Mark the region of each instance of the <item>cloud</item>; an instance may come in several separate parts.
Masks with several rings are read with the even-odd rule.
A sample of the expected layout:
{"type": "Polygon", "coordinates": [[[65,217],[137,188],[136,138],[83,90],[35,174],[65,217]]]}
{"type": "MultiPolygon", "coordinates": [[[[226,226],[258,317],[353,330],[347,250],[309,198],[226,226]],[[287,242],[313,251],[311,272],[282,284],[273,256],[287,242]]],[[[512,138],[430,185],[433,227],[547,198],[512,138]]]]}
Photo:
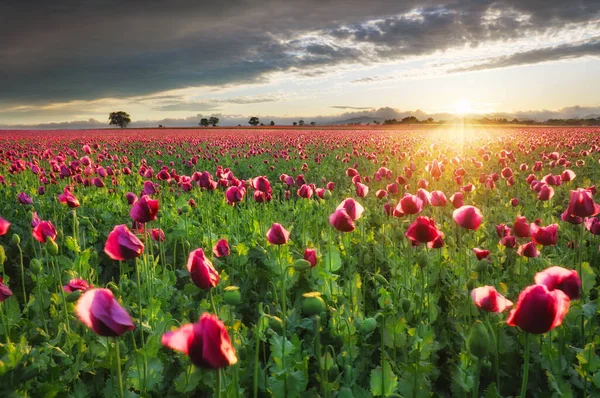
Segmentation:
{"type": "Polygon", "coordinates": [[[521,65],[534,64],[543,62],[569,59],[587,56],[600,56],[600,38],[596,38],[582,43],[567,44],[556,46],[537,49],[523,52],[519,52],[506,56],[490,58],[473,65],[455,68],[449,70],[450,73],[484,70],[521,65]]]}
{"type": "MultiPolygon", "coordinates": [[[[549,1],[527,0],[460,0],[446,1],[424,0],[362,2],[306,0],[232,0],[227,2],[174,0],[167,3],[155,0],[140,3],[112,0],[101,2],[79,2],[76,7],[38,0],[30,2],[0,1],[0,15],[4,16],[0,31],[0,109],[18,105],[109,98],[126,98],[191,87],[219,87],[235,84],[256,84],[266,82],[273,73],[284,72],[310,77],[324,75],[343,65],[397,62],[417,56],[511,39],[532,37],[544,33],[560,35],[562,29],[574,26],[589,26],[600,18],[600,4],[597,0],[549,1]]],[[[517,64],[523,55],[514,54],[516,58],[492,61],[480,68],[517,64]]],[[[572,57],[583,55],[566,47],[554,49],[553,55],[572,57]]]]}
{"type": "Polygon", "coordinates": [[[347,106],[332,106],[329,108],[344,109],[363,110],[370,110],[374,108],[372,107],[365,107],[347,106]]]}

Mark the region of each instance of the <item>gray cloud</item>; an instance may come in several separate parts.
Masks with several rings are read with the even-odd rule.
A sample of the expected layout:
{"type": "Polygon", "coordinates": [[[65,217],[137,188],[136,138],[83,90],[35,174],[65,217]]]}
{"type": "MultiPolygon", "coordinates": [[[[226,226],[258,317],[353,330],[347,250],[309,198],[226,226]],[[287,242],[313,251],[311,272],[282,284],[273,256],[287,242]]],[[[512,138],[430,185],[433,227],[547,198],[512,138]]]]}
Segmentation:
{"type": "MultiPolygon", "coordinates": [[[[397,1],[295,0],[283,2],[275,0],[233,0],[225,2],[187,0],[159,1],[91,1],[83,2],[13,1],[0,2],[0,60],[0,108],[21,104],[40,104],[58,101],[132,97],[192,86],[212,87],[235,84],[264,82],[272,72],[288,71],[310,77],[324,74],[333,66],[359,62],[365,64],[402,59],[468,45],[475,46],[488,41],[525,37],[578,24],[595,23],[600,17],[600,2],[593,0],[562,1],[512,0],[397,1]]],[[[552,50],[555,55],[578,56],[568,45],[552,50]]],[[[503,63],[513,65],[521,61],[517,57],[503,63]]]]}
{"type": "Polygon", "coordinates": [[[374,108],[372,107],[365,107],[347,106],[331,106],[330,108],[340,109],[344,109],[361,110],[370,110],[374,108]]]}
{"type": "Polygon", "coordinates": [[[507,67],[518,65],[533,64],[550,61],[554,61],[575,58],[579,58],[585,56],[596,56],[600,55],[600,38],[596,38],[583,43],[577,43],[544,48],[528,51],[515,53],[511,55],[499,57],[490,58],[474,65],[450,69],[449,72],[459,72],[483,70],[507,67]]]}

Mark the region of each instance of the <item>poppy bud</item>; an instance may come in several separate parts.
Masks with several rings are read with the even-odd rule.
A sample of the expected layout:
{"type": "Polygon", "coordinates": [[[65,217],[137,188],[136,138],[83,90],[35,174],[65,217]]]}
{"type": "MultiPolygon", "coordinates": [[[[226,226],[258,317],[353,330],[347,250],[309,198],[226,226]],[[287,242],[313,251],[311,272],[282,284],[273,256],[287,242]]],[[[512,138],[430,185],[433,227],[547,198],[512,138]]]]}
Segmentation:
{"type": "Polygon", "coordinates": [[[301,272],[310,268],[311,268],[311,263],[308,261],[304,259],[297,259],[293,264],[294,269],[299,272],[301,272]]]}
{"type": "Polygon", "coordinates": [[[375,274],[374,277],[376,281],[385,286],[389,285],[389,283],[385,277],[384,277],[380,274],[375,274]]]}
{"type": "Polygon", "coordinates": [[[303,299],[302,308],[303,312],[308,316],[317,315],[324,311],[326,306],[324,301],[321,297],[320,293],[316,292],[311,292],[303,294],[304,301],[303,299]]]}
{"type": "Polygon", "coordinates": [[[42,270],[42,266],[41,262],[37,259],[35,259],[35,258],[31,260],[29,266],[30,270],[35,274],[39,274],[42,270]]]}
{"type": "Polygon", "coordinates": [[[473,355],[479,359],[485,357],[488,353],[490,342],[489,334],[484,324],[480,321],[476,321],[471,328],[467,343],[468,348],[472,355],[473,355]]]}
{"type": "Polygon", "coordinates": [[[4,265],[4,264],[6,260],[6,255],[4,247],[1,244],[0,246],[0,265],[4,265]]]}
{"type": "Polygon", "coordinates": [[[75,302],[77,301],[83,292],[82,290],[76,290],[71,293],[65,298],[66,302],[70,303],[75,302]]]}
{"type": "Polygon", "coordinates": [[[409,312],[412,305],[412,302],[408,299],[404,298],[403,300],[402,298],[401,305],[404,313],[405,313],[409,312]]]}
{"type": "Polygon", "coordinates": [[[362,323],[359,330],[360,334],[364,335],[368,334],[372,332],[376,329],[377,325],[377,322],[375,318],[371,317],[370,318],[366,318],[362,323]]]}
{"type": "Polygon", "coordinates": [[[19,235],[15,233],[15,234],[12,235],[11,241],[13,245],[19,245],[21,240],[19,235]]]}
{"type": "Polygon", "coordinates": [[[278,317],[269,315],[265,315],[267,318],[269,322],[269,327],[278,333],[281,333],[283,329],[283,324],[282,320],[278,317]]]}
{"type": "Polygon", "coordinates": [[[54,240],[52,238],[48,237],[47,236],[45,245],[46,249],[51,256],[55,256],[57,255],[59,250],[58,246],[54,240]]]}
{"type": "Polygon", "coordinates": [[[224,291],[223,300],[226,304],[234,306],[239,305],[241,302],[241,295],[239,291],[239,287],[235,286],[229,286],[224,289],[224,291]]]}
{"type": "Polygon", "coordinates": [[[481,273],[486,271],[488,267],[489,263],[490,262],[486,259],[483,259],[478,262],[476,267],[477,271],[481,273]]]}
{"type": "Polygon", "coordinates": [[[476,284],[476,280],[474,278],[470,278],[467,282],[467,287],[469,290],[473,290],[475,288],[476,284]]]}
{"type": "Polygon", "coordinates": [[[191,210],[190,206],[186,204],[187,205],[183,205],[180,210],[182,214],[186,214],[190,212],[191,210]]]}

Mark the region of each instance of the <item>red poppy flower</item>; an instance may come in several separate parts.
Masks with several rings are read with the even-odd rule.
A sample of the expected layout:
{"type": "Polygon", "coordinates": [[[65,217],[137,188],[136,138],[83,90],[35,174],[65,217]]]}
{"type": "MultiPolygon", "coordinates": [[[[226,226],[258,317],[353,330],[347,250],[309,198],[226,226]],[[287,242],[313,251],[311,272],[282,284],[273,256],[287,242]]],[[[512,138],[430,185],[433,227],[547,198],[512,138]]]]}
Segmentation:
{"type": "Polygon", "coordinates": [[[500,313],[513,305],[511,301],[507,299],[496,291],[495,287],[491,286],[485,286],[471,290],[471,297],[475,305],[488,312],[500,313]]]}
{"type": "Polygon", "coordinates": [[[274,223],[267,233],[266,236],[269,243],[277,245],[281,245],[286,244],[289,240],[289,232],[281,225],[277,223],[274,223]]]}
{"type": "Polygon", "coordinates": [[[548,245],[551,246],[555,245],[557,241],[558,224],[552,224],[543,228],[535,223],[530,223],[530,234],[532,239],[536,244],[540,244],[546,246],[548,245]]]}
{"type": "Polygon", "coordinates": [[[426,243],[434,241],[439,236],[440,232],[437,228],[433,219],[428,217],[418,216],[414,222],[409,226],[405,234],[409,239],[422,243],[426,243]]]}
{"type": "Polygon", "coordinates": [[[193,324],[186,324],[182,326],[177,330],[165,333],[162,337],[162,345],[183,353],[188,356],[193,364],[200,367],[216,369],[225,367],[237,363],[237,359],[235,350],[230,341],[229,335],[225,326],[215,315],[204,313],[198,322],[193,324]]]}
{"type": "Polygon", "coordinates": [[[512,248],[516,247],[516,237],[514,236],[507,235],[502,238],[499,243],[507,248],[513,249],[512,248]]]}
{"type": "Polygon", "coordinates": [[[600,206],[594,202],[592,194],[590,190],[586,189],[579,188],[576,190],[571,190],[570,199],[569,204],[566,210],[567,213],[572,216],[584,217],[588,217],[593,216],[600,213],[600,206]]]}
{"type": "Polygon", "coordinates": [[[535,242],[532,241],[525,244],[519,246],[517,253],[518,255],[530,258],[534,258],[538,256],[539,256],[540,253],[536,246],[535,242]]]}
{"type": "MultiPolygon", "coordinates": [[[[594,235],[600,235],[600,221],[599,219],[595,217],[590,217],[592,218],[586,218],[585,221],[585,227],[588,231],[594,235]]],[[[2,235],[1,231],[1,227],[0,230],[0,235],[2,235]]]]}
{"type": "Polygon", "coordinates": [[[526,219],[526,217],[520,216],[515,220],[513,227],[514,235],[520,238],[525,238],[530,236],[530,228],[529,224],[526,219]]]}
{"type": "Polygon", "coordinates": [[[6,220],[0,217],[0,236],[5,235],[7,232],[11,224],[6,220]]]}
{"type": "Polygon", "coordinates": [[[107,239],[104,250],[107,255],[114,260],[119,260],[121,261],[131,259],[138,257],[143,253],[144,247],[143,243],[128,229],[126,225],[117,225],[112,230],[107,239]]]}
{"type": "Polygon", "coordinates": [[[65,292],[70,293],[74,292],[75,291],[84,291],[90,288],[91,286],[88,282],[82,279],[80,279],[74,278],[69,281],[68,285],[66,285],[62,287],[65,292]]]}
{"type": "Polygon", "coordinates": [[[310,263],[311,267],[312,267],[316,266],[317,262],[317,254],[315,249],[307,248],[306,248],[303,255],[303,258],[310,263]]]}
{"type": "Polygon", "coordinates": [[[488,258],[490,254],[490,251],[488,250],[481,249],[477,248],[473,248],[473,251],[479,261],[485,258],[488,258]]]}
{"type": "Polygon", "coordinates": [[[3,278],[0,277],[0,302],[2,302],[9,298],[9,297],[13,295],[13,294],[9,287],[3,283],[3,278]]]}
{"type": "Polygon", "coordinates": [[[146,223],[156,219],[159,208],[158,200],[152,200],[148,195],[143,195],[132,207],[130,211],[130,215],[132,219],[140,223],[146,223]]]}
{"type": "Polygon", "coordinates": [[[308,198],[312,197],[313,193],[313,189],[308,185],[306,184],[304,184],[298,189],[297,194],[298,196],[304,198],[308,198]]]}
{"type": "Polygon", "coordinates": [[[581,280],[576,270],[570,270],[557,266],[552,266],[536,274],[534,283],[546,286],[550,291],[559,290],[563,292],[572,300],[576,300],[580,298],[581,290],[581,280]]]}
{"type": "Polygon", "coordinates": [[[537,284],[526,287],[520,294],[516,307],[511,312],[507,320],[507,325],[520,327],[523,331],[536,334],[543,334],[560,325],[568,312],[570,301],[568,296],[560,290],[556,290],[550,291],[546,286],[537,284]]]}
{"type": "Polygon", "coordinates": [[[217,286],[220,278],[218,273],[210,261],[206,257],[202,248],[192,251],[189,255],[187,263],[187,268],[195,285],[202,289],[207,290],[217,286]]]}
{"type": "Polygon", "coordinates": [[[156,228],[151,230],[151,236],[152,240],[156,242],[161,241],[163,242],[167,239],[163,230],[159,228],[156,228]]]}
{"type": "Polygon", "coordinates": [[[32,234],[35,239],[42,243],[46,243],[47,237],[55,241],[57,237],[57,233],[55,228],[50,221],[40,221],[33,229],[32,234]]]}
{"type": "Polygon", "coordinates": [[[463,206],[453,211],[453,218],[456,223],[460,226],[467,229],[473,230],[477,230],[480,226],[482,222],[483,217],[479,209],[473,206],[463,206]]]}
{"type": "Polygon", "coordinates": [[[76,208],[80,206],[80,204],[78,200],[71,192],[68,187],[65,187],[63,192],[64,193],[58,196],[59,201],[64,204],[71,208],[76,208]]]}
{"type": "Polygon", "coordinates": [[[361,216],[364,211],[364,207],[353,199],[351,198],[347,198],[340,203],[337,207],[336,210],[344,209],[349,217],[350,216],[353,220],[358,220],[361,216]]]}
{"type": "Polygon", "coordinates": [[[135,326],[126,310],[121,307],[109,289],[101,289],[98,288],[87,290],[79,299],[76,306],[76,313],[81,322],[90,328],[96,333],[101,336],[108,336],[112,337],[119,336],[130,330],[134,330],[135,326]]]}
{"type": "Polygon", "coordinates": [[[447,199],[445,195],[442,191],[436,190],[431,192],[430,202],[432,206],[438,207],[442,207],[447,205],[447,199]]]}
{"type": "Polygon", "coordinates": [[[411,215],[420,213],[423,209],[424,203],[422,199],[415,195],[407,194],[402,198],[401,198],[396,207],[396,211],[403,215],[411,215]]]}
{"type": "Polygon", "coordinates": [[[222,239],[217,242],[217,243],[213,248],[213,254],[217,257],[225,257],[230,255],[230,249],[228,243],[226,239],[222,239]]]}
{"type": "Polygon", "coordinates": [[[344,232],[350,232],[354,231],[355,227],[354,221],[352,217],[350,216],[345,208],[335,210],[330,216],[329,219],[330,224],[339,231],[344,232]]]}
{"type": "Polygon", "coordinates": [[[369,187],[366,185],[359,182],[355,184],[356,191],[356,195],[359,197],[363,198],[366,197],[369,191],[369,187]]]}

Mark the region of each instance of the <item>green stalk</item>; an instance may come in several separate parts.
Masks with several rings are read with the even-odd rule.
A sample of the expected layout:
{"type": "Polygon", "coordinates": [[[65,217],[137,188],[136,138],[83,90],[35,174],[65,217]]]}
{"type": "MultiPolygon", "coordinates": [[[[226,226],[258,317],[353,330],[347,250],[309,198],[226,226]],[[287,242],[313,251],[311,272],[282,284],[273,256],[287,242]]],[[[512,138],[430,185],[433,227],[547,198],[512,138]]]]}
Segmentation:
{"type": "Polygon", "coordinates": [[[474,398],[478,398],[479,396],[480,378],[482,363],[482,359],[478,357],[476,368],[475,383],[472,396],[474,398]]]}
{"type": "Polygon", "coordinates": [[[283,259],[283,248],[279,247],[280,266],[282,273],[281,277],[282,291],[281,303],[282,317],[283,328],[282,335],[282,364],[284,379],[284,397],[287,398],[287,380],[286,363],[285,358],[286,352],[287,322],[286,294],[286,279],[287,269],[285,266],[283,259]]]}
{"type": "Polygon", "coordinates": [[[218,368],[220,369],[217,369],[217,379],[216,396],[219,398],[221,398],[222,380],[222,369],[218,368]]]}
{"type": "Polygon", "coordinates": [[[27,298],[25,286],[24,266],[23,259],[23,253],[19,243],[17,245],[20,256],[21,277],[24,303],[24,308],[27,304],[27,298]]]}
{"type": "Polygon", "coordinates": [[[9,322],[5,312],[4,309],[3,304],[2,306],[0,302],[0,310],[2,318],[2,322],[4,323],[4,330],[5,334],[6,344],[10,344],[9,329],[9,322]]]}
{"type": "Polygon", "coordinates": [[[213,294],[213,288],[211,288],[209,289],[209,293],[210,301],[212,306],[213,312],[217,317],[218,315],[218,313],[215,304],[213,294]]]}
{"type": "Polygon", "coordinates": [[[521,389],[520,398],[526,398],[529,369],[530,350],[529,343],[529,333],[525,332],[525,354],[522,381],[521,389]]]}
{"type": "Polygon", "coordinates": [[[116,337],[114,337],[113,340],[115,351],[117,367],[117,373],[118,377],[119,387],[120,398],[123,398],[124,396],[123,384],[121,367],[120,358],[120,350],[119,343],[116,337]]]}
{"type": "Polygon", "coordinates": [[[264,317],[262,315],[258,320],[256,327],[255,325],[256,330],[255,345],[255,357],[254,361],[255,363],[253,379],[253,384],[254,398],[258,398],[258,380],[259,360],[260,338],[261,328],[264,317]]]}
{"type": "Polygon", "coordinates": [[[326,397],[325,373],[321,361],[322,355],[320,337],[320,317],[315,314],[313,322],[313,330],[315,341],[315,354],[317,361],[319,371],[320,379],[321,391],[324,397],[326,397]]]}

